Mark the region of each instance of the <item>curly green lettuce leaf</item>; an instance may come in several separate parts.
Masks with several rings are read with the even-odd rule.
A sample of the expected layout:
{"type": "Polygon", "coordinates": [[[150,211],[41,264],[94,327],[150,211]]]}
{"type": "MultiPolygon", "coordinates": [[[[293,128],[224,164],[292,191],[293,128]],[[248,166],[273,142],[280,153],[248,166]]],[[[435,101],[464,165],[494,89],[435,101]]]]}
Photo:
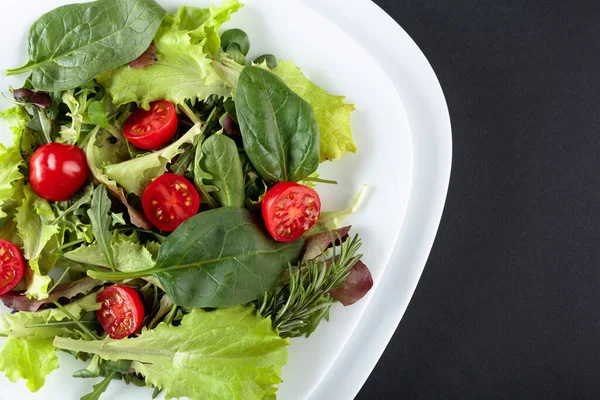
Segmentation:
{"type": "Polygon", "coordinates": [[[89,168],[93,176],[99,183],[104,184],[109,192],[123,203],[127,209],[132,224],[142,229],[150,229],[153,227],[143,214],[129,203],[123,190],[115,181],[110,179],[104,172],[103,167],[106,164],[114,164],[119,163],[129,157],[126,143],[122,140],[113,141],[114,137],[106,130],[100,130],[97,128],[90,133],[90,138],[85,150],[89,168]]]}
{"type": "Polygon", "coordinates": [[[24,177],[20,171],[20,167],[23,162],[21,154],[16,147],[6,148],[0,144],[0,219],[7,217],[7,209],[13,208],[16,204],[18,199],[16,195],[17,193],[17,183],[23,179],[24,177]]]}
{"type": "Polygon", "coordinates": [[[51,339],[38,339],[34,338],[24,339],[21,338],[17,339],[8,339],[0,355],[0,371],[4,371],[8,379],[13,383],[20,379],[27,380],[26,387],[32,392],[37,392],[45,383],[46,376],[53,371],[59,368],[59,361],[51,339]]]}
{"type": "Polygon", "coordinates": [[[232,13],[243,7],[237,0],[225,0],[220,7],[212,6],[208,9],[201,9],[193,7],[181,7],[176,14],[165,17],[154,40],[157,62],[142,69],[137,69],[125,66],[113,70],[97,77],[97,81],[112,95],[114,104],[119,105],[135,102],[147,109],[150,102],[164,98],[176,104],[181,104],[188,100],[194,102],[198,99],[202,100],[213,94],[224,96],[230,95],[230,91],[211,67],[211,60],[206,55],[214,56],[220,45],[218,30],[222,23],[226,22],[232,13]]]}
{"type": "Polygon", "coordinates": [[[280,61],[276,68],[272,71],[284,81],[290,88],[311,105],[320,130],[320,142],[321,162],[338,159],[347,152],[355,152],[357,148],[353,140],[350,123],[351,112],[355,109],[354,105],[344,103],[345,97],[331,95],[325,90],[306,78],[299,68],[290,61],[286,62],[280,61]]]}
{"type": "MultiPolygon", "coordinates": [[[[80,337],[75,330],[63,326],[59,327],[55,325],[43,325],[52,322],[63,321],[69,319],[65,313],[57,309],[48,309],[43,311],[33,312],[19,312],[15,314],[0,314],[0,333],[9,337],[0,353],[0,371],[4,372],[10,381],[15,382],[20,379],[27,380],[26,387],[33,392],[38,391],[44,384],[47,375],[60,367],[55,348],[52,343],[55,336],[80,337]]],[[[66,310],[77,318],[81,318],[86,312],[97,310],[99,305],[96,301],[97,292],[65,306],[66,310]]]]}
{"type": "Polygon", "coordinates": [[[143,191],[151,181],[166,172],[166,166],[173,158],[183,152],[183,146],[188,143],[195,144],[199,138],[202,131],[200,125],[196,123],[189,131],[176,141],[161,150],[151,152],[141,156],[116,164],[108,165],[104,167],[105,174],[109,179],[118,183],[126,192],[135,194],[142,198],[143,191]]]}
{"type": "MultiPolygon", "coordinates": [[[[116,232],[111,236],[110,245],[112,249],[115,265],[115,269],[122,272],[127,272],[140,271],[152,268],[155,264],[155,260],[151,252],[146,245],[142,245],[134,234],[129,236],[116,232]]],[[[88,246],[82,246],[63,255],[67,259],[80,263],[109,268],[108,264],[99,245],[96,243],[88,246]]],[[[150,242],[152,247],[155,242],[150,242]]]]}
{"type": "Polygon", "coordinates": [[[188,397],[194,399],[216,400],[225,398],[233,400],[274,398],[275,385],[281,382],[281,370],[287,359],[288,340],[280,338],[272,328],[270,319],[261,317],[252,306],[228,307],[209,312],[199,309],[194,309],[182,319],[180,326],[173,326],[162,323],[152,330],[146,330],[137,338],[119,340],[83,341],[57,337],[54,342],[55,347],[62,349],[97,354],[104,359],[113,361],[132,360],[132,367],[146,378],[146,383],[165,390],[165,398],[188,397]]]}
{"type": "MultiPolygon", "coordinates": [[[[33,276],[30,280],[30,287],[27,293],[31,296],[40,299],[47,297],[47,290],[51,280],[47,275],[50,268],[42,268],[43,262],[47,258],[42,258],[42,253],[45,247],[60,230],[59,226],[48,224],[55,219],[55,214],[48,202],[35,194],[29,185],[23,187],[24,195],[23,202],[17,209],[15,216],[17,231],[23,243],[23,255],[29,262],[29,266],[33,272],[33,276]]],[[[48,263],[51,267],[52,261],[48,259],[48,263]]]]}
{"type": "Polygon", "coordinates": [[[26,127],[26,125],[29,119],[26,113],[23,108],[19,106],[15,106],[4,111],[0,113],[0,120],[4,121],[5,123],[13,133],[13,140],[14,146],[18,149],[22,147],[21,142],[24,138],[24,134],[26,127]]]}

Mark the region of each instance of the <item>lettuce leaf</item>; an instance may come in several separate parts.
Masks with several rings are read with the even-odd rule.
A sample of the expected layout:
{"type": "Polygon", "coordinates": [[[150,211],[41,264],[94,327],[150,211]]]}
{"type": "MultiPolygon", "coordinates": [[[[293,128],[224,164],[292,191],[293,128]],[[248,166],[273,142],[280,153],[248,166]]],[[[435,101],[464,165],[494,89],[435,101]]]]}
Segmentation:
{"type": "Polygon", "coordinates": [[[357,148],[353,140],[350,123],[350,116],[355,107],[344,102],[345,97],[332,95],[306,78],[299,68],[290,61],[286,62],[280,61],[276,68],[272,71],[284,81],[290,88],[311,105],[320,130],[320,144],[321,162],[338,159],[347,152],[355,152],[357,148]]]}
{"type": "Polygon", "coordinates": [[[53,237],[61,229],[56,225],[51,225],[47,222],[54,220],[55,216],[54,212],[48,202],[35,194],[28,184],[24,188],[24,198],[22,203],[17,209],[15,219],[18,233],[23,243],[23,254],[25,259],[29,260],[29,266],[33,272],[33,276],[29,281],[28,295],[41,299],[47,297],[47,290],[51,280],[47,275],[50,269],[53,264],[52,260],[48,260],[48,268],[41,268],[40,262],[46,258],[41,258],[43,250],[53,237]]]}
{"type": "MultiPolygon", "coordinates": [[[[25,139],[24,134],[28,118],[23,108],[19,106],[15,106],[4,111],[0,113],[0,120],[3,120],[9,127],[13,134],[13,140],[14,146],[18,149],[23,148],[28,146],[22,146],[21,141],[25,139]]],[[[30,146],[31,146],[31,143],[26,143],[30,146]]]]}
{"type": "MultiPolygon", "coordinates": [[[[68,318],[65,313],[57,309],[48,309],[43,311],[33,312],[19,312],[15,314],[0,314],[0,333],[9,336],[0,354],[0,371],[4,372],[10,381],[15,382],[19,379],[27,380],[26,386],[31,392],[36,392],[44,385],[46,376],[51,372],[59,368],[59,362],[55,348],[52,343],[54,337],[59,335],[70,337],[79,337],[76,332],[65,327],[45,326],[39,326],[52,321],[62,321],[68,318]]],[[[93,311],[99,308],[99,303],[95,302],[97,291],[77,301],[64,306],[68,311],[77,318],[81,318],[85,312],[93,311]]]]}
{"type": "Polygon", "coordinates": [[[225,398],[233,400],[274,398],[276,390],[275,385],[281,382],[281,370],[287,359],[288,340],[280,338],[272,328],[270,319],[261,317],[252,306],[223,308],[208,312],[195,308],[181,320],[181,325],[176,327],[162,323],[152,330],[144,330],[138,338],[118,340],[84,341],[58,337],[54,341],[55,346],[62,349],[97,354],[104,359],[113,361],[132,360],[132,367],[139,373],[145,376],[147,384],[164,389],[166,398],[188,397],[194,399],[216,400],[225,398]],[[160,352],[153,350],[160,348],[160,352]]]}
{"type": "Polygon", "coordinates": [[[111,143],[112,136],[108,131],[96,129],[91,132],[89,141],[85,150],[89,168],[93,176],[97,181],[106,186],[108,191],[122,202],[127,209],[132,224],[142,229],[151,229],[152,226],[143,213],[136,209],[130,205],[122,188],[118,186],[116,182],[108,177],[102,168],[105,163],[119,163],[128,156],[127,145],[122,141],[117,140],[117,143],[111,143]]]}
{"type": "Polygon", "coordinates": [[[99,76],[95,79],[112,95],[115,106],[135,102],[147,109],[150,102],[161,99],[165,99],[180,105],[186,100],[202,100],[213,94],[224,96],[230,95],[230,89],[226,88],[221,80],[211,67],[211,60],[206,55],[214,56],[221,45],[218,30],[221,24],[229,19],[230,15],[243,6],[236,0],[225,0],[220,7],[212,6],[208,9],[201,9],[193,7],[181,7],[176,14],[165,17],[154,41],[157,54],[157,62],[142,69],[137,69],[126,66],[121,67],[99,76]]]}
{"type": "Polygon", "coordinates": [[[196,124],[184,135],[176,141],[164,148],[117,164],[108,165],[104,167],[104,172],[109,179],[116,182],[129,193],[133,193],[141,198],[145,188],[151,181],[164,173],[167,165],[173,158],[183,152],[182,146],[187,143],[195,144],[199,138],[201,133],[201,128],[199,124],[196,124]]]}
{"type": "Polygon", "coordinates": [[[23,161],[20,153],[16,147],[6,148],[0,144],[0,219],[8,216],[7,209],[15,206],[17,198],[17,188],[16,183],[24,178],[23,174],[19,171],[23,161]]]}
{"type": "MultiPolygon", "coordinates": [[[[142,271],[153,267],[155,263],[153,256],[146,246],[140,244],[135,235],[127,236],[116,232],[112,235],[110,243],[112,248],[115,265],[116,270],[124,272],[142,271]]],[[[109,268],[108,264],[99,245],[95,243],[89,246],[82,246],[63,255],[67,259],[80,263],[109,268]]]]}

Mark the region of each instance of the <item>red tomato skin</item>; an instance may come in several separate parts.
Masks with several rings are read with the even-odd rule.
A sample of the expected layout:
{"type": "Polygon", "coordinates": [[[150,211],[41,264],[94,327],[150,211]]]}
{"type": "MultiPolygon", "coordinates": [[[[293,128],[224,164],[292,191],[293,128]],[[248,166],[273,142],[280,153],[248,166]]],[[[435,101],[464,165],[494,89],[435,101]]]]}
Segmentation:
{"type": "Polygon", "coordinates": [[[189,218],[197,214],[200,206],[201,199],[193,184],[185,178],[177,174],[171,173],[166,173],[154,180],[145,190],[142,197],[142,206],[145,214],[148,219],[154,226],[160,230],[168,232],[172,232],[182,223],[189,218]],[[174,208],[179,211],[179,215],[175,215],[174,208]],[[165,200],[164,195],[170,195],[169,199],[165,200]]]}
{"type": "Polygon", "coordinates": [[[0,239],[0,295],[3,295],[9,292],[16,287],[21,280],[24,274],[25,266],[23,258],[18,248],[10,242],[6,240],[0,239]]]}
{"type": "Polygon", "coordinates": [[[160,100],[150,103],[150,110],[139,109],[132,113],[126,121],[124,125],[124,135],[130,143],[141,149],[148,150],[155,150],[161,148],[171,140],[177,131],[178,121],[176,110],[174,106],[171,102],[164,100],[160,100]]]}
{"type": "Polygon", "coordinates": [[[103,303],[101,307],[96,313],[98,320],[107,334],[113,339],[122,339],[131,335],[140,329],[144,318],[145,313],[144,306],[138,293],[130,287],[118,285],[114,285],[106,288],[97,296],[97,302],[103,303]]]}
{"type": "Polygon", "coordinates": [[[73,196],[84,184],[87,180],[89,172],[85,153],[78,147],[73,145],[57,143],[49,143],[41,146],[35,151],[30,160],[30,172],[29,176],[31,187],[37,195],[47,200],[54,201],[62,201],[67,200],[73,196]]]}
{"type": "Polygon", "coordinates": [[[262,205],[262,213],[265,224],[268,231],[275,240],[281,242],[291,242],[296,240],[314,225],[318,219],[320,215],[321,204],[319,195],[316,191],[309,187],[292,182],[280,182],[271,188],[264,197],[262,205]]]}

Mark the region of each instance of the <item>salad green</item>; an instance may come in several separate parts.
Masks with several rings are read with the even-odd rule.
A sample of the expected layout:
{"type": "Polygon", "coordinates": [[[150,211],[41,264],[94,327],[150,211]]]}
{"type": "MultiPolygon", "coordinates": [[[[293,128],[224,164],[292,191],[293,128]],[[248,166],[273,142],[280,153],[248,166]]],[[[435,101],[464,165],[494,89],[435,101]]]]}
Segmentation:
{"type": "Polygon", "coordinates": [[[114,379],[154,389],[154,397],[202,399],[275,399],[291,337],[310,336],[338,301],[347,306],[362,298],[373,284],[369,270],[362,262],[361,239],[342,223],[359,206],[363,191],[347,209],[323,214],[315,183],[336,183],[318,176],[318,165],[357,150],[352,137],[349,116],[355,107],[310,81],[294,63],[266,54],[250,60],[251,40],[242,29],[220,29],[243,5],[234,0],[204,9],[184,5],[171,15],[154,0],[99,0],[56,8],[40,17],[29,30],[28,42],[29,63],[6,72],[10,75],[27,73],[22,88],[9,88],[14,106],[0,113],[13,135],[13,142],[0,146],[0,299],[13,313],[0,313],[0,335],[6,338],[0,353],[0,369],[12,383],[22,379],[33,393],[43,387],[48,374],[60,367],[56,351],[65,351],[90,364],[72,375],[78,379],[98,378],[82,400],[100,399],[114,379]]]}

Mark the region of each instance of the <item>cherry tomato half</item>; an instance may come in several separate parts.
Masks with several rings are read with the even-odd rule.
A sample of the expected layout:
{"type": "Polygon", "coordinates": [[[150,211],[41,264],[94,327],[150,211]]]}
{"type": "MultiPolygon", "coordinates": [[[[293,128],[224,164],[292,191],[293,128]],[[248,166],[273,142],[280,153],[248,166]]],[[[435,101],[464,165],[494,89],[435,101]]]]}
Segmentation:
{"type": "Polygon", "coordinates": [[[111,338],[116,339],[122,339],[131,335],[140,329],[144,318],[144,306],[138,293],[133,289],[129,287],[117,285],[113,285],[103,290],[97,297],[97,302],[102,303],[101,308],[96,312],[99,322],[111,338]]]}
{"type": "Polygon", "coordinates": [[[36,194],[45,199],[53,201],[62,201],[67,200],[72,196],[81,188],[88,178],[88,168],[85,153],[78,147],[73,145],[57,143],[52,143],[48,144],[44,144],[35,151],[30,160],[30,172],[29,177],[32,188],[36,194]]]}
{"type": "Polygon", "coordinates": [[[187,219],[197,214],[200,204],[200,197],[193,184],[183,177],[177,174],[171,173],[167,173],[154,180],[145,190],[142,197],[142,205],[145,215],[155,227],[161,230],[170,232],[174,230],[187,219]]]}
{"type": "Polygon", "coordinates": [[[19,249],[10,242],[2,239],[0,239],[0,295],[3,295],[7,293],[17,286],[24,274],[24,261],[19,249]]]}
{"type": "Polygon", "coordinates": [[[277,184],[266,193],[262,205],[262,214],[268,231],[276,241],[285,242],[290,242],[297,239],[315,224],[319,217],[320,213],[321,204],[319,196],[316,191],[308,187],[292,182],[282,182],[277,184]]]}
{"type": "Polygon", "coordinates": [[[154,150],[162,147],[173,138],[177,130],[178,123],[177,114],[174,105],[168,101],[164,100],[160,100],[150,103],[150,110],[139,109],[132,113],[125,122],[124,127],[124,136],[135,146],[141,149],[148,150],[154,150]]]}

